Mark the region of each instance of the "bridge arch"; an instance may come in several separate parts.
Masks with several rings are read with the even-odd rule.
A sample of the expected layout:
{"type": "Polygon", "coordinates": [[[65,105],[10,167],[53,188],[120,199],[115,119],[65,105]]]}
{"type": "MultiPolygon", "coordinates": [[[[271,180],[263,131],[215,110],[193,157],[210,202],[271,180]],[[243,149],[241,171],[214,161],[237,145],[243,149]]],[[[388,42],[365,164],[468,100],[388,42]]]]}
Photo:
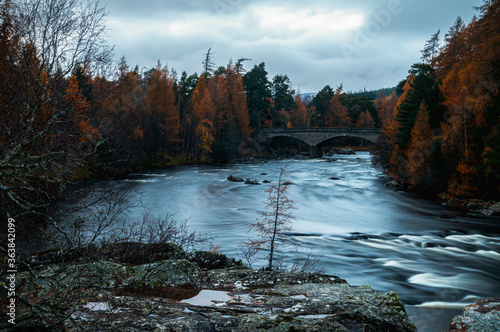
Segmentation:
{"type": "Polygon", "coordinates": [[[297,139],[307,144],[310,149],[310,157],[321,157],[322,153],[319,145],[328,140],[343,137],[356,137],[365,139],[376,144],[382,132],[382,130],[378,128],[303,128],[281,129],[275,129],[265,128],[260,131],[258,135],[260,141],[265,142],[277,137],[289,137],[297,139]]]}

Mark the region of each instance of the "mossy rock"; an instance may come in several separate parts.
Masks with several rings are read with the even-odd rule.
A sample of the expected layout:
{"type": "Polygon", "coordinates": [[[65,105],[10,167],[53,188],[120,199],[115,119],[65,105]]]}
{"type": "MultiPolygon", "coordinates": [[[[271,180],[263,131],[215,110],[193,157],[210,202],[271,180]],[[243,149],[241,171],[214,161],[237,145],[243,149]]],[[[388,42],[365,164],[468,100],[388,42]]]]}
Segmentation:
{"type": "Polygon", "coordinates": [[[224,254],[207,251],[198,251],[190,255],[189,260],[195,263],[200,267],[204,269],[210,270],[219,269],[229,268],[239,266],[243,266],[242,261],[237,261],[233,258],[229,258],[224,254]]]}

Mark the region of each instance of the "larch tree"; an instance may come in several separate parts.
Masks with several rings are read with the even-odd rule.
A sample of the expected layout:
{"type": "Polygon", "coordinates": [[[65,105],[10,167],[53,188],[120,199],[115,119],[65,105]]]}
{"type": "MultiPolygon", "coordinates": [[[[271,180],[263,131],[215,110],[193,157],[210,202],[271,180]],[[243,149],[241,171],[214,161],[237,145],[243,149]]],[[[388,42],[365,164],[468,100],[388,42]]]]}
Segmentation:
{"type": "Polygon", "coordinates": [[[107,175],[112,176],[121,169],[124,165],[139,163],[141,158],[144,157],[145,146],[145,130],[143,121],[144,109],[144,95],[141,78],[137,72],[130,69],[124,57],[122,57],[119,62],[118,70],[116,74],[117,79],[111,83],[104,78],[99,78],[93,88],[102,90],[97,100],[100,107],[100,132],[104,141],[99,152],[99,156],[101,160],[100,171],[107,175]]]}
{"type": "Polygon", "coordinates": [[[464,49],[463,44],[464,40],[462,32],[465,28],[465,25],[461,17],[457,17],[457,18],[454,24],[445,35],[444,39],[445,45],[437,57],[435,57],[435,64],[438,73],[438,77],[441,79],[445,76],[448,71],[452,69],[454,65],[459,60],[464,49]]]}
{"type": "Polygon", "coordinates": [[[167,68],[162,68],[159,62],[146,84],[145,107],[146,113],[148,117],[148,145],[153,151],[161,154],[165,152],[173,152],[178,136],[178,127],[179,121],[178,110],[175,102],[176,100],[175,94],[173,89],[174,83],[168,72],[167,68]]]}
{"type": "Polygon", "coordinates": [[[287,169],[288,165],[279,168],[274,174],[278,174],[277,184],[269,187],[266,191],[269,195],[265,211],[261,212],[262,219],[254,223],[250,223],[250,230],[254,230],[258,234],[258,239],[244,242],[249,248],[257,251],[264,250],[269,250],[267,270],[272,270],[274,266],[274,261],[277,248],[291,242],[286,235],[292,228],[292,221],[296,219],[292,214],[292,210],[295,209],[294,200],[289,197],[288,186],[290,182],[287,178],[291,173],[287,169]]]}
{"type": "Polygon", "coordinates": [[[384,134],[386,137],[386,142],[389,147],[392,147],[392,154],[390,160],[391,168],[389,171],[390,176],[395,179],[401,180],[401,173],[407,174],[406,167],[406,161],[403,150],[398,143],[398,136],[400,133],[402,126],[398,118],[400,111],[400,106],[411,97],[410,96],[414,89],[412,85],[415,79],[414,73],[410,73],[405,82],[403,88],[403,92],[399,98],[395,108],[394,117],[383,129],[384,134]]]}
{"type": "Polygon", "coordinates": [[[428,110],[426,104],[422,103],[417,116],[414,126],[412,130],[410,142],[407,154],[410,172],[410,177],[409,182],[411,186],[416,187],[420,185],[427,185],[432,181],[431,177],[432,173],[430,159],[432,142],[433,140],[433,134],[429,122],[428,110]]]}
{"type": "Polygon", "coordinates": [[[208,153],[212,152],[212,145],[215,140],[215,129],[214,124],[216,113],[216,109],[206,82],[204,75],[201,75],[192,97],[191,101],[192,105],[192,112],[195,131],[195,135],[197,139],[197,154],[203,159],[208,153]]]}
{"type": "MultiPolygon", "coordinates": [[[[64,98],[73,108],[72,116],[75,130],[73,131],[79,135],[78,141],[81,143],[93,142],[99,137],[98,129],[93,126],[90,122],[90,120],[86,114],[90,106],[89,102],[85,98],[75,75],[72,75],[68,81],[68,86],[64,98]]],[[[79,151],[80,148],[76,147],[79,151]]]]}
{"type": "Polygon", "coordinates": [[[297,93],[294,98],[295,103],[297,107],[291,111],[291,127],[295,127],[298,128],[303,127],[307,127],[308,122],[307,119],[307,108],[306,103],[303,99],[299,93],[297,93]]]}
{"type": "Polygon", "coordinates": [[[349,115],[349,111],[347,107],[343,105],[340,99],[342,90],[342,86],[336,89],[336,90],[333,96],[330,101],[328,111],[325,117],[325,126],[330,127],[350,127],[352,123],[352,120],[349,115]]]}
{"type": "Polygon", "coordinates": [[[397,95],[395,91],[394,91],[388,96],[383,95],[383,93],[375,100],[376,110],[378,112],[381,123],[382,128],[386,127],[389,123],[391,121],[395,118],[395,112],[399,97],[397,95]]]}
{"type": "Polygon", "coordinates": [[[358,121],[356,123],[356,127],[359,128],[374,128],[374,121],[369,111],[365,111],[358,117],[358,121]]]}

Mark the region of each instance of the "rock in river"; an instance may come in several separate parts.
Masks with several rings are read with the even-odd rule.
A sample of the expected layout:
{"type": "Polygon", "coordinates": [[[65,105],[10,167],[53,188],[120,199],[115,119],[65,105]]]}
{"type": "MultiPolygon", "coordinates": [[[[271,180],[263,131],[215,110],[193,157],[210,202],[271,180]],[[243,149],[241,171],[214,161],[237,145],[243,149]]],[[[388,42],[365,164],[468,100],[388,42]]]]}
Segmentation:
{"type": "Polygon", "coordinates": [[[246,179],[245,184],[256,185],[260,185],[259,181],[258,180],[246,179]]]}
{"type": "Polygon", "coordinates": [[[243,182],[246,181],[242,178],[233,176],[234,175],[231,175],[226,179],[232,182],[243,182]]]}

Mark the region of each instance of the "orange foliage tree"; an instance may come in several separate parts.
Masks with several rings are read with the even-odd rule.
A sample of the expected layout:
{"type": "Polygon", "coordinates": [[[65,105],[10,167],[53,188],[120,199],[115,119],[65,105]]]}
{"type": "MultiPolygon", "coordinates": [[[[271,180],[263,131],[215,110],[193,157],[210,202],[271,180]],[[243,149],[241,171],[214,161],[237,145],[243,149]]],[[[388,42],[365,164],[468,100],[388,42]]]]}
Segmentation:
{"type": "Polygon", "coordinates": [[[397,143],[397,139],[401,125],[398,121],[398,115],[400,110],[400,106],[404,101],[408,99],[413,90],[412,86],[411,86],[414,81],[415,77],[413,73],[410,73],[403,88],[403,93],[399,98],[395,108],[393,119],[389,121],[383,129],[386,140],[386,144],[390,147],[393,152],[390,158],[391,168],[388,173],[394,178],[400,181],[408,175],[406,160],[404,152],[397,143]]]}
{"type": "Polygon", "coordinates": [[[374,122],[373,118],[369,112],[370,111],[366,111],[362,113],[361,113],[356,123],[356,127],[359,128],[374,128],[374,122]]]}
{"type": "Polygon", "coordinates": [[[178,142],[179,126],[179,113],[175,102],[176,98],[174,90],[174,82],[168,72],[167,68],[162,68],[159,62],[157,68],[153,71],[146,84],[145,105],[145,109],[147,117],[147,122],[145,126],[147,138],[148,151],[161,153],[167,150],[174,151],[174,144],[178,142]]]}
{"type": "MultiPolygon", "coordinates": [[[[447,190],[450,194],[462,197],[491,194],[500,196],[500,173],[490,166],[496,165],[500,155],[497,133],[500,126],[499,107],[500,71],[499,67],[500,41],[500,1],[485,1],[479,9],[480,15],[466,25],[459,17],[445,36],[445,43],[437,55],[434,48],[425,50],[425,59],[432,67],[422,64],[415,64],[408,79],[395,109],[395,115],[392,119],[383,99],[377,101],[387,145],[392,152],[390,176],[398,180],[405,181],[412,186],[435,187],[434,189],[447,190]],[[426,103],[428,111],[424,112],[422,103],[426,103]],[[424,121],[426,112],[428,121],[424,121]],[[414,111],[420,106],[419,112],[414,111]]],[[[437,42],[437,33],[433,38],[433,42],[437,42]]]]}
{"type": "Polygon", "coordinates": [[[336,89],[333,97],[331,98],[328,110],[328,112],[325,117],[325,126],[330,127],[347,127],[351,126],[352,122],[351,118],[349,117],[349,113],[347,107],[342,104],[340,99],[342,88],[340,87],[336,89]]]}
{"type": "Polygon", "coordinates": [[[408,150],[408,160],[410,175],[409,182],[411,186],[416,187],[423,184],[424,185],[430,183],[432,174],[430,162],[430,151],[432,144],[433,134],[429,124],[429,118],[427,106],[423,102],[417,116],[416,121],[411,133],[411,138],[408,150]]]}
{"type": "Polygon", "coordinates": [[[194,133],[196,137],[196,154],[203,159],[206,155],[212,151],[212,145],[215,139],[215,129],[214,125],[216,113],[216,109],[209,91],[207,87],[207,81],[204,75],[202,74],[195,89],[194,89],[191,101],[192,111],[192,115],[195,131],[194,133]]]}
{"type": "Polygon", "coordinates": [[[295,104],[297,105],[290,113],[289,119],[290,127],[307,127],[307,122],[308,124],[307,117],[308,113],[307,112],[307,106],[305,102],[298,92],[294,97],[295,104]]]}
{"type": "Polygon", "coordinates": [[[73,107],[72,117],[75,127],[75,132],[79,138],[79,143],[93,142],[99,137],[98,129],[93,126],[90,122],[90,119],[86,115],[90,105],[83,95],[80,88],[75,75],[72,75],[68,81],[68,85],[64,99],[73,107]]]}

